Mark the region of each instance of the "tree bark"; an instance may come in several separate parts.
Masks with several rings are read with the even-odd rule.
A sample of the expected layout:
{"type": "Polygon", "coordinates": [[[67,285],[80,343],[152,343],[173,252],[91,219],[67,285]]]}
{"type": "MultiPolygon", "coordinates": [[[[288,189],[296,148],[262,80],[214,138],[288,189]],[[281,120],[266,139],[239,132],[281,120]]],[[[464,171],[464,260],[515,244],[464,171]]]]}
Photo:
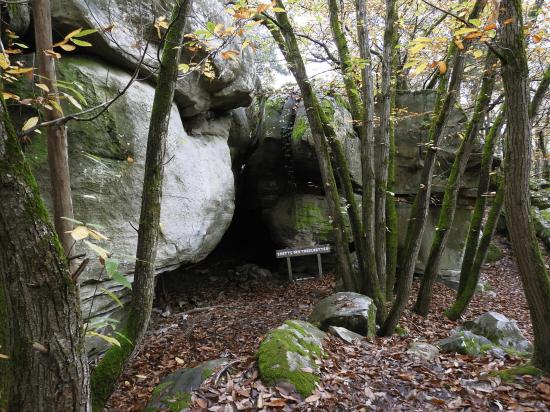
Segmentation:
{"type": "MultiPolygon", "coordinates": [[[[67,257],[73,254],[74,240],[69,233],[73,228],[73,223],[65,218],[74,219],[73,211],[68,158],[68,145],[65,125],[55,125],[47,127],[48,163],[49,167],[51,184],[51,191],[53,203],[53,219],[56,231],[67,257]]],[[[41,82],[47,86],[49,90],[47,98],[58,103],[50,110],[44,108],[44,115],[45,121],[56,120],[64,115],[55,107],[59,107],[59,101],[54,58],[44,52],[53,48],[50,6],[50,0],[34,0],[33,7],[34,30],[39,73],[41,77],[41,82]]]]}
{"type": "MultiPolygon", "coordinates": [[[[332,218],[333,233],[335,238],[335,249],[338,265],[338,275],[342,277],[345,289],[353,291],[358,290],[358,285],[353,275],[348,245],[346,243],[344,220],[340,205],[340,198],[337,188],[321,117],[321,107],[309,80],[293,29],[285,11],[276,14],[276,24],[268,19],[263,22],[269,30],[284,56],[301,92],[309,124],[314,142],[314,146],[327,201],[329,212],[332,218]]],[[[277,7],[284,9],[284,3],[280,0],[276,0],[277,7]]]]}
{"type": "Polygon", "coordinates": [[[363,106],[362,110],[361,141],[362,181],[363,186],[362,205],[363,236],[365,249],[365,256],[369,271],[364,282],[366,295],[374,295],[381,292],[380,287],[381,283],[377,266],[375,247],[375,183],[374,160],[374,89],[372,75],[371,58],[367,28],[367,17],[366,4],[364,0],[356,0],[356,6],[358,41],[360,57],[364,60],[364,66],[361,71],[362,75],[362,84],[361,93],[363,106]]]}
{"type": "Polygon", "coordinates": [[[377,249],[377,265],[385,265],[386,279],[386,284],[384,288],[386,292],[386,299],[392,301],[395,281],[395,275],[397,259],[397,244],[398,240],[397,225],[397,214],[393,189],[395,177],[395,153],[394,130],[392,118],[392,112],[395,102],[395,76],[394,71],[396,60],[397,32],[396,28],[397,20],[397,8],[395,0],[386,0],[386,12],[382,67],[382,82],[381,86],[382,108],[380,116],[380,134],[381,140],[379,149],[384,152],[380,156],[380,163],[384,169],[377,178],[376,218],[377,242],[384,242],[386,247],[377,249]],[[384,205],[378,201],[381,196],[385,197],[384,205]]]}
{"type": "MultiPolygon", "coordinates": [[[[396,298],[387,318],[379,333],[383,336],[392,335],[407,304],[411,289],[416,260],[419,252],[422,235],[423,235],[429,207],[433,174],[437,153],[438,146],[441,140],[449,114],[456,100],[460,89],[464,68],[465,53],[468,48],[468,42],[464,42],[464,47],[460,51],[453,42],[449,54],[454,56],[454,60],[449,87],[440,109],[435,111],[434,120],[430,129],[430,137],[421,177],[422,184],[417,193],[412,207],[403,256],[399,270],[400,274],[396,298]]],[[[473,19],[478,17],[485,3],[485,0],[477,0],[468,19],[473,19]]],[[[441,89],[446,82],[440,81],[441,89]]]]}
{"type": "Polygon", "coordinates": [[[186,23],[192,0],[183,0],[175,5],[170,25],[164,43],[158,79],[155,92],[148,135],[137,250],[130,311],[124,331],[125,339],[120,341],[121,347],[113,346],[105,355],[92,373],[92,397],[94,410],[101,411],[124,367],[144,336],[151,314],[154,295],[154,268],[157,250],[160,219],[167,135],[180,58],[186,23]]]}
{"type": "Polygon", "coordinates": [[[439,272],[440,263],[453,224],[461,181],[474,145],[476,140],[491,97],[495,82],[495,66],[498,60],[493,53],[489,53],[486,58],[484,74],[472,117],[467,126],[464,138],[456,154],[448,179],[437,225],[428,260],[422,279],[414,311],[423,316],[427,316],[430,306],[433,286],[439,272]]]}
{"type": "Polygon", "coordinates": [[[0,300],[5,314],[3,336],[9,361],[1,360],[8,363],[8,380],[10,384],[8,396],[8,411],[88,411],[88,365],[85,351],[77,288],[70,276],[63,250],[50,222],[36,183],[22,153],[3,102],[0,108],[0,197],[3,203],[0,212],[0,300]]]}
{"type": "Polygon", "coordinates": [[[534,344],[533,365],[549,373],[550,371],[550,304],[550,281],[538,245],[531,216],[529,184],[532,149],[531,144],[531,128],[529,112],[529,81],[527,60],[524,41],[522,10],[521,0],[503,0],[500,5],[499,20],[501,26],[499,31],[500,37],[499,51],[502,62],[502,74],[506,103],[507,129],[505,176],[505,202],[507,225],[515,258],[517,262],[529,308],[533,327],[534,344]]]}

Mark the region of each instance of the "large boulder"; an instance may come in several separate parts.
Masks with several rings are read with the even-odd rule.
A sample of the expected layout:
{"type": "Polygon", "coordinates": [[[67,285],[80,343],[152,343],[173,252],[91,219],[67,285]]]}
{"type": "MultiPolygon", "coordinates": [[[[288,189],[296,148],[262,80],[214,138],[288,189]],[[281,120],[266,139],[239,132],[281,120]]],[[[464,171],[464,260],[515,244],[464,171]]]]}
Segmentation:
{"type": "Polygon", "coordinates": [[[323,353],[322,342],[325,334],[314,326],[306,322],[293,320],[286,322],[281,326],[269,332],[260,345],[258,352],[258,364],[260,375],[263,381],[270,385],[286,382],[292,384],[303,397],[311,394],[320,378],[320,372],[316,361],[323,353]]]}
{"type": "MultiPolygon", "coordinates": [[[[246,206],[252,210],[260,210],[274,243],[281,247],[297,247],[328,242],[332,242],[330,227],[331,218],[328,214],[312,138],[302,102],[292,95],[288,97],[275,96],[267,100],[261,124],[258,145],[245,168],[246,206]]],[[[435,91],[399,92],[395,101],[398,108],[395,132],[396,148],[396,183],[395,192],[398,203],[399,227],[407,227],[412,199],[420,184],[422,166],[435,97],[435,91]]],[[[462,180],[459,200],[451,235],[441,262],[441,273],[459,269],[473,204],[471,196],[477,184],[477,169],[480,159],[476,148],[468,164],[466,175],[462,180]]],[[[324,110],[332,120],[348,161],[354,190],[360,197],[361,183],[360,142],[354,134],[350,115],[344,102],[338,97],[325,97],[320,100],[324,110]]],[[[461,140],[458,133],[464,127],[465,117],[461,111],[453,110],[445,130],[439,153],[432,194],[436,200],[442,197],[450,167],[461,140]]],[[[418,274],[423,272],[428,258],[437,223],[440,208],[435,201],[430,209],[416,267],[418,274]]],[[[404,244],[406,231],[401,230],[399,239],[400,247],[404,244]]]]}
{"type": "MultiPolygon", "coordinates": [[[[93,46],[89,51],[120,67],[130,70],[134,70],[144,50],[146,42],[150,43],[145,57],[143,70],[151,71],[159,65],[157,59],[159,38],[154,27],[154,20],[163,16],[169,20],[175,0],[156,0],[148,2],[135,2],[123,0],[97,0],[93,1],[81,0],[52,0],[52,20],[57,33],[66,33],[78,28],[94,28],[98,30],[96,34],[88,37],[93,46]]],[[[215,37],[209,38],[206,45],[214,49],[221,48],[221,52],[231,50],[240,51],[233,59],[224,59],[219,52],[210,59],[215,75],[213,80],[194,71],[183,77],[177,83],[175,98],[184,116],[192,116],[213,109],[229,109],[249,105],[255,88],[256,77],[252,56],[247,47],[242,51],[242,40],[239,35],[233,38],[222,40],[215,37]]],[[[187,28],[189,32],[205,28],[209,22],[229,28],[234,25],[222,2],[217,0],[194,0],[187,28]]],[[[196,52],[189,51],[184,46],[182,60],[188,62],[196,52]]]]}
{"type": "Polygon", "coordinates": [[[375,335],[376,319],[376,307],[371,298],[354,292],[339,292],[325,298],[316,304],[308,320],[313,324],[326,331],[331,326],[337,326],[342,327],[362,335],[371,337],[375,335]]]}
{"type": "Polygon", "coordinates": [[[526,339],[517,325],[517,321],[509,319],[505,316],[497,312],[491,311],[481,315],[473,321],[468,321],[463,323],[462,328],[470,331],[474,333],[485,337],[495,344],[506,350],[522,353],[527,353],[532,351],[532,344],[526,339]]]}
{"type": "Polygon", "coordinates": [[[218,359],[205,362],[196,367],[180,369],[161,379],[159,383],[152,392],[152,396],[145,409],[145,412],[153,412],[169,410],[172,411],[180,411],[188,408],[191,404],[191,393],[199,388],[203,381],[210,377],[216,369],[227,362],[227,359],[218,359]]]}
{"type": "MultiPolygon", "coordinates": [[[[140,211],[146,144],[154,89],[149,83],[137,82],[95,122],[71,122],[68,126],[69,154],[75,218],[83,222],[102,225],[101,232],[112,240],[100,245],[113,253],[113,257],[120,261],[120,271],[131,280],[137,243],[137,231],[140,211]]],[[[171,114],[168,135],[161,217],[161,230],[155,267],[158,272],[173,269],[184,263],[201,261],[215,248],[231,221],[234,208],[234,188],[229,149],[227,143],[230,117],[225,115],[197,118],[183,126],[178,110],[174,104],[171,114]]],[[[70,83],[85,97],[88,107],[101,103],[117,94],[131,78],[129,74],[96,59],[65,57],[58,63],[60,79],[70,83]]],[[[101,274],[99,263],[90,264],[80,279],[84,313],[94,316],[110,313],[117,305],[103,290],[123,294],[122,286],[101,274]]],[[[45,139],[44,135],[35,135],[30,148],[29,157],[47,205],[51,205],[45,139]]],[[[66,112],[73,110],[66,106],[66,112]]]]}

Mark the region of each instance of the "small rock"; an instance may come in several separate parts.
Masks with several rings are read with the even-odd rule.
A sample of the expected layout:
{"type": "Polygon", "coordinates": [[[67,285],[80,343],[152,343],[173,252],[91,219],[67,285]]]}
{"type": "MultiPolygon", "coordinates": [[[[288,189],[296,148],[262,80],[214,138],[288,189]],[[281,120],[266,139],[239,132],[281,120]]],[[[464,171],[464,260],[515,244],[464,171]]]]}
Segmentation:
{"type": "Polygon", "coordinates": [[[486,337],[477,335],[467,330],[459,330],[449,337],[439,341],[437,345],[443,352],[456,352],[461,354],[477,356],[484,353],[494,348],[493,343],[488,339],[486,337]]]}
{"type": "Polygon", "coordinates": [[[417,356],[428,361],[432,361],[439,353],[439,349],[437,347],[426,342],[413,342],[407,351],[407,353],[417,356]]]}
{"type": "Polygon", "coordinates": [[[323,299],[315,305],[312,313],[309,318],[310,322],[318,326],[323,330],[328,330],[329,326],[340,326],[364,336],[372,337],[375,333],[375,327],[376,307],[371,298],[354,292],[338,292],[323,299]]]}
{"type": "Polygon", "coordinates": [[[187,368],[181,369],[163,378],[153,391],[151,399],[144,411],[151,412],[163,410],[182,410],[190,406],[191,400],[191,392],[199,388],[203,381],[212,375],[215,369],[227,362],[227,359],[217,359],[205,362],[194,368],[187,368]]]}
{"type": "Polygon", "coordinates": [[[363,336],[356,333],[345,328],[336,326],[329,326],[328,331],[331,334],[340,338],[346,342],[348,343],[352,343],[355,341],[361,341],[365,338],[363,336]]]}
{"type": "Polygon", "coordinates": [[[524,337],[515,320],[509,319],[500,313],[491,311],[480,316],[473,321],[464,322],[462,326],[463,329],[472,331],[473,333],[484,336],[495,344],[505,349],[516,351],[522,353],[530,353],[532,350],[532,344],[524,337]]]}

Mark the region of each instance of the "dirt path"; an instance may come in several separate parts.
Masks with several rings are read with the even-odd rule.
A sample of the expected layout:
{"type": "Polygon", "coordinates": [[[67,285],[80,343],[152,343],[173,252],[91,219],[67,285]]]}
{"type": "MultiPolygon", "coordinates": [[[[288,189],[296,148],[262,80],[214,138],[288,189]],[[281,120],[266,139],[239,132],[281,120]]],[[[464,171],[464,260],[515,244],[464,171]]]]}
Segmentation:
{"type": "MultiPolygon", "coordinates": [[[[306,319],[314,303],[332,293],[334,278],[328,277],[291,283],[273,281],[240,285],[226,280],[204,280],[185,291],[173,292],[162,306],[162,311],[168,306],[178,313],[162,316],[156,313],[142,348],[129,365],[109,403],[109,411],[142,411],[154,387],[162,377],[182,367],[192,367],[203,361],[223,357],[240,360],[216,385],[209,379],[195,396],[194,410],[226,411],[259,409],[296,410],[457,410],[550,410],[550,379],[525,377],[507,383],[488,374],[493,371],[520,364],[523,360],[506,355],[502,360],[485,357],[475,358],[454,354],[441,354],[432,362],[421,361],[406,354],[406,350],[412,341],[424,341],[434,344],[459,324],[448,320],[441,313],[453,300],[454,292],[442,284],[436,284],[431,314],[427,320],[407,310],[402,324],[409,334],[348,345],[334,337],[327,338],[326,347],[329,356],[321,360],[322,379],[319,390],[305,402],[286,387],[267,388],[259,381],[254,355],[264,334],[288,319],[306,319]],[[184,322],[182,312],[203,306],[211,309],[192,312],[184,322]]],[[[465,318],[470,319],[489,310],[494,310],[516,320],[526,336],[531,337],[529,317],[519,278],[505,239],[496,239],[504,251],[502,260],[484,267],[483,278],[491,285],[496,297],[477,294],[465,318]]]]}

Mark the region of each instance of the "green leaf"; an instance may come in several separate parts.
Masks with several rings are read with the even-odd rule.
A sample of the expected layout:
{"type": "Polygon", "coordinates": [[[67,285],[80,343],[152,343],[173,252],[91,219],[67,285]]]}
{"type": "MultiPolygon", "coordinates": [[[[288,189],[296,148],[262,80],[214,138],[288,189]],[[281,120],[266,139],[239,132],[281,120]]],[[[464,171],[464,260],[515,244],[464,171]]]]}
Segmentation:
{"type": "Polygon", "coordinates": [[[69,39],[75,44],[82,47],[91,47],[92,45],[92,43],[85,41],[74,38],[69,39]]]}
{"type": "Polygon", "coordinates": [[[112,277],[112,274],[117,271],[118,271],[119,263],[119,261],[115,259],[109,258],[105,260],[105,269],[109,277],[112,277]]]}
{"type": "Polygon", "coordinates": [[[93,331],[89,331],[88,330],[87,335],[92,336],[94,336],[102,339],[109,344],[112,345],[119,347],[121,346],[120,342],[115,338],[93,331]]]}
{"type": "Polygon", "coordinates": [[[73,38],[77,38],[86,36],[96,32],[98,31],[95,29],[85,29],[87,30],[83,30],[78,33],[74,35],[73,34],[73,38]]]}
{"type": "Polygon", "coordinates": [[[132,289],[132,285],[127,278],[120,273],[120,272],[117,271],[113,273],[111,277],[112,279],[113,280],[117,282],[124,287],[125,287],[131,290],[132,289]]]}
{"type": "Polygon", "coordinates": [[[209,32],[213,33],[215,32],[216,24],[213,22],[209,21],[208,23],[207,21],[206,27],[209,32]]]}
{"type": "Polygon", "coordinates": [[[123,304],[117,296],[112,292],[104,288],[100,288],[100,290],[109,296],[118,306],[122,308],[124,306],[123,304]]]}

